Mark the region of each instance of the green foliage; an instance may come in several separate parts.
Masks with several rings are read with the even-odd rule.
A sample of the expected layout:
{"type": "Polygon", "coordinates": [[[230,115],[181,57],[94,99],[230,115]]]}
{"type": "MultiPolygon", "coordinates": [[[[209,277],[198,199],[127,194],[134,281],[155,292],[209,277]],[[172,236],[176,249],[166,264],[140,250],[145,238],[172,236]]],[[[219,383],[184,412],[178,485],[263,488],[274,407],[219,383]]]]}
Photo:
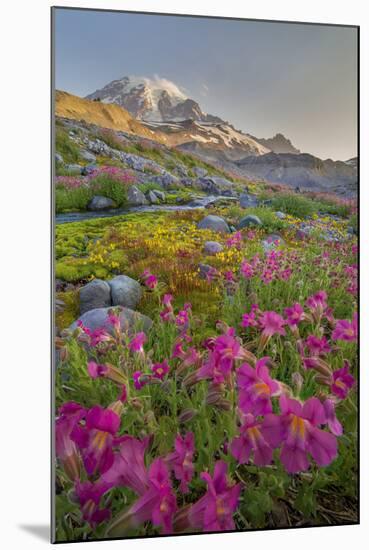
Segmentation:
{"type": "Polygon", "coordinates": [[[57,126],[55,133],[55,150],[62,155],[64,162],[71,163],[77,163],[80,159],[80,155],[78,146],[72,141],[65,130],[57,126]]]}
{"type": "Polygon", "coordinates": [[[70,189],[67,189],[59,185],[55,190],[55,208],[57,213],[67,211],[86,210],[87,206],[93,195],[92,189],[88,187],[82,187],[70,189]]]}
{"type": "Polygon", "coordinates": [[[127,202],[127,186],[113,177],[112,177],[107,174],[100,174],[91,181],[90,185],[93,190],[93,194],[100,195],[104,196],[113,200],[118,207],[124,206],[127,202]]]}
{"type": "Polygon", "coordinates": [[[279,210],[285,213],[293,216],[299,218],[305,218],[314,214],[318,210],[317,205],[313,200],[301,195],[293,194],[281,193],[272,199],[272,205],[275,210],[279,210]]]}

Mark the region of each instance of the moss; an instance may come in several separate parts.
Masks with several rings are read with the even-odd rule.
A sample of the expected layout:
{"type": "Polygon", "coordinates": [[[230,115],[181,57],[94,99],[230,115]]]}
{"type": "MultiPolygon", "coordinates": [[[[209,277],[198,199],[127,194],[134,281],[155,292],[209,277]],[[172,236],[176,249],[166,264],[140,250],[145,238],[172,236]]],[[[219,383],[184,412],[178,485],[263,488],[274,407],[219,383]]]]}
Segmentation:
{"type": "Polygon", "coordinates": [[[56,313],[56,325],[59,330],[66,328],[79,317],[79,290],[74,290],[72,291],[60,292],[56,293],[56,298],[61,300],[65,303],[65,308],[61,311],[56,313]]]}
{"type": "Polygon", "coordinates": [[[108,269],[102,266],[91,263],[84,259],[76,258],[70,258],[66,258],[56,263],[55,276],[63,281],[72,282],[77,282],[95,277],[100,278],[107,278],[111,273],[108,269]]]}

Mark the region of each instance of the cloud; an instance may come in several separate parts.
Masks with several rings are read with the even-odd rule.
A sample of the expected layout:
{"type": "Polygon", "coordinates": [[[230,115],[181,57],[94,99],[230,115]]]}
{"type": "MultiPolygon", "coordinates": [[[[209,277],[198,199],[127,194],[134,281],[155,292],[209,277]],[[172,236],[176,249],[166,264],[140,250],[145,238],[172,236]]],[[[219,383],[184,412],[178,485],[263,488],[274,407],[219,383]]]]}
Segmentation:
{"type": "Polygon", "coordinates": [[[204,83],[202,83],[200,92],[203,97],[207,96],[209,91],[209,87],[204,83]]]}

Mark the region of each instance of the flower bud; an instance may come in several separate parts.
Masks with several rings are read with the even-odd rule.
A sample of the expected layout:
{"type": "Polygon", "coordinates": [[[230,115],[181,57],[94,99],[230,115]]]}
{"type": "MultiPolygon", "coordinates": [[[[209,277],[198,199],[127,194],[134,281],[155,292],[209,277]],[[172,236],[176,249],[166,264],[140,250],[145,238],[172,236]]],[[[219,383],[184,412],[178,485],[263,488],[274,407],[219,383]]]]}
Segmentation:
{"type": "Polygon", "coordinates": [[[198,413],[198,411],[194,409],[184,409],[178,418],[179,423],[185,423],[191,421],[198,413]]]}
{"type": "Polygon", "coordinates": [[[294,386],[296,389],[297,393],[300,393],[304,380],[302,376],[299,372],[294,372],[292,375],[292,382],[294,386]]]}

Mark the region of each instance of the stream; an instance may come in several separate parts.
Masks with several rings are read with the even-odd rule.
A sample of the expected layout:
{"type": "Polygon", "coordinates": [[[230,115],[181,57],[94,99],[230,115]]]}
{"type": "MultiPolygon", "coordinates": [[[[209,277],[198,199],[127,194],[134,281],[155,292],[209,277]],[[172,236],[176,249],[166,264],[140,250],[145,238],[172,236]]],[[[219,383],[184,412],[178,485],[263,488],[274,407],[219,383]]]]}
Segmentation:
{"type": "Polygon", "coordinates": [[[190,202],[185,204],[171,205],[162,204],[160,205],[150,205],[136,206],[96,211],[88,211],[64,213],[55,214],[55,224],[60,224],[83,221],[93,219],[120,216],[125,214],[141,212],[179,211],[198,209],[202,209],[220,200],[236,201],[238,199],[234,197],[224,196],[219,196],[207,195],[209,196],[195,198],[190,202]]]}

